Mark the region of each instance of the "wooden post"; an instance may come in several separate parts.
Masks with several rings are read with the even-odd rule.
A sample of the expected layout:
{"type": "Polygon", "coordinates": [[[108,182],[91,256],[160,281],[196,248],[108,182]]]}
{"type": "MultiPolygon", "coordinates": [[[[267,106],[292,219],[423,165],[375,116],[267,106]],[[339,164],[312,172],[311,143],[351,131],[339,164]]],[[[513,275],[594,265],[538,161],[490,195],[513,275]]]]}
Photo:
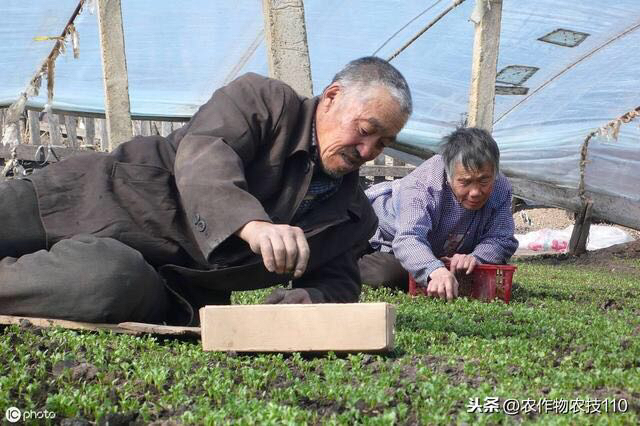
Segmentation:
{"type": "Polygon", "coordinates": [[[575,221],[573,230],[569,244],[569,253],[572,255],[579,255],[586,252],[586,244],[590,229],[593,203],[592,201],[587,201],[579,212],[575,221]]]}
{"type": "Polygon", "coordinates": [[[469,106],[469,126],[479,127],[491,132],[493,124],[495,92],[496,71],[499,46],[501,19],[502,0],[476,0],[476,9],[480,21],[475,23],[475,34],[473,51],[471,84],[469,106]]]}
{"type": "Polygon", "coordinates": [[[141,121],[139,120],[133,120],[132,123],[133,136],[140,136],[141,134],[141,121]]]}
{"type": "Polygon", "coordinates": [[[151,121],[147,120],[142,120],[141,123],[141,135],[144,136],[150,136],[151,134],[151,121]]]}
{"type": "Polygon", "coordinates": [[[167,136],[173,131],[171,122],[163,121],[161,127],[161,136],[165,137],[167,136]]]}
{"type": "Polygon", "coordinates": [[[96,147],[98,150],[105,151],[108,149],[107,136],[107,132],[106,128],[105,119],[95,119],[95,126],[97,138],[101,139],[99,146],[96,140],[96,147]]]}
{"type": "Polygon", "coordinates": [[[312,84],[304,14],[303,0],[263,0],[263,9],[265,25],[265,35],[270,76],[282,80],[291,86],[298,94],[308,97],[312,96],[312,84]]]}
{"type": "Polygon", "coordinates": [[[84,117],[85,131],[85,138],[82,144],[89,145],[95,145],[95,122],[94,118],[88,117],[84,117]]]}
{"type": "Polygon", "coordinates": [[[67,136],[67,146],[72,147],[78,147],[77,133],[76,129],[77,125],[77,117],[70,115],[65,115],[65,124],[67,136]]]}
{"type": "Polygon", "coordinates": [[[26,143],[27,138],[27,129],[28,127],[25,119],[21,116],[17,123],[18,127],[18,143],[21,144],[26,143]]]}
{"type": "MultiPolygon", "coordinates": [[[[109,142],[108,146],[110,150],[114,149],[117,145],[130,139],[133,133],[131,120],[124,38],[120,0],[98,0],[98,20],[101,46],[105,96],[105,102],[106,124],[109,142]]],[[[103,140],[103,147],[107,144],[103,140]]]]}
{"type": "Polygon", "coordinates": [[[49,112],[47,115],[49,129],[49,133],[50,139],[49,144],[54,145],[62,145],[62,137],[60,129],[60,123],[59,116],[53,112],[49,112]]]}
{"type": "MultiPolygon", "coordinates": [[[[385,155],[383,154],[379,154],[374,160],[374,165],[379,166],[385,166],[385,155]]],[[[385,180],[385,176],[374,176],[374,184],[380,183],[384,181],[385,180]]]]}
{"type": "Polygon", "coordinates": [[[40,132],[39,111],[28,110],[28,117],[30,136],[30,141],[32,145],[40,145],[41,143],[40,132]]]}
{"type": "Polygon", "coordinates": [[[100,129],[101,147],[102,151],[110,151],[107,126],[106,121],[106,119],[102,119],[100,120],[102,125],[100,129]]]}
{"type": "Polygon", "coordinates": [[[4,129],[4,125],[5,111],[7,111],[3,108],[0,108],[0,141],[2,141],[4,129]]]}

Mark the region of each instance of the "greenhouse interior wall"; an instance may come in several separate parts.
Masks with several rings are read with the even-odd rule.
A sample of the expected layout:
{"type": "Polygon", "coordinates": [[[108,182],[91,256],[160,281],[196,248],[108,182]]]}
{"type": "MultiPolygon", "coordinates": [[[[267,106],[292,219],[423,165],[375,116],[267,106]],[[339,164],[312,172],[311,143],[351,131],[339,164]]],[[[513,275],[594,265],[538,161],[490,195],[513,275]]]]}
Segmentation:
{"type": "MultiPolygon", "coordinates": [[[[503,0],[493,134],[501,149],[501,169],[508,176],[549,185],[576,195],[580,185],[581,150],[586,136],[640,105],[640,11],[635,0],[603,1],[503,0]]],[[[156,119],[188,119],[210,96],[214,90],[246,72],[268,73],[261,0],[212,1],[196,0],[185,2],[139,0],[122,3],[131,108],[131,114],[156,119]]],[[[468,0],[451,11],[392,61],[408,80],[414,99],[414,112],[398,141],[415,148],[437,151],[440,138],[466,122],[471,74],[474,23],[470,20],[477,2],[468,0]]],[[[320,94],[335,72],[352,59],[372,54],[387,58],[447,7],[452,1],[356,0],[305,0],[304,7],[314,92],[320,94]]],[[[0,106],[6,107],[19,98],[55,41],[77,5],[77,0],[33,1],[4,0],[0,6],[0,106]]],[[[640,120],[622,124],[616,132],[603,132],[590,140],[584,174],[585,194],[615,200],[632,210],[622,215],[640,217],[640,120]]],[[[70,48],[56,60],[55,93],[51,106],[54,110],[104,114],[104,92],[95,1],[88,1],[74,23],[79,37],[79,58],[74,59],[70,48]]],[[[43,108],[48,101],[45,88],[27,102],[29,108],[43,108]]],[[[640,218],[625,225],[639,228],[640,218]]]]}

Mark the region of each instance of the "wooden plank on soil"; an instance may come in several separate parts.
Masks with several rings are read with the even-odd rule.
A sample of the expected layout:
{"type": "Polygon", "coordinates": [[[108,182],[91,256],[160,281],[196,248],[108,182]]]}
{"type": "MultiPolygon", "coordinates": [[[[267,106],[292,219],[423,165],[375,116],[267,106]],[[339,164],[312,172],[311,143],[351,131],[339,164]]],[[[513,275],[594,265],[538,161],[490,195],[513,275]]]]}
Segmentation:
{"type": "Polygon", "coordinates": [[[112,331],[117,333],[134,334],[138,334],[138,332],[131,330],[123,329],[114,324],[89,323],[55,319],[16,316],[0,315],[0,324],[6,325],[10,325],[14,324],[27,327],[32,326],[40,328],[45,328],[60,327],[74,330],[97,331],[112,331]]]}
{"type": "Polygon", "coordinates": [[[200,337],[201,333],[200,327],[195,327],[173,326],[153,324],[134,322],[123,322],[118,324],[118,327],[128,330],[157,335],[185,336],[200,337]]]}
{"type": "Polygon", "coordinates": [[[200,327],[188,327],[172,326],[134,322],[125,322],[117,324],[93,323],[81,322],[56,319],[16,316],[0,315],[0,325],[19,325],[23,327],[51,328],[58,327],[74,330],[89,331],[109,331],[122,334],[143,335],[148,334],[168,336],[200,337],[200,327]]]}
{"type": "Polygon", "coordinates": [[[394,348],[395,306],[385,303],[354,303],[352,304],[313,304],[206,306],[200,309],[203,349],[207,351],[266,352],[322,352],[326,351],[347,352],[387,352],[394,348]]]}

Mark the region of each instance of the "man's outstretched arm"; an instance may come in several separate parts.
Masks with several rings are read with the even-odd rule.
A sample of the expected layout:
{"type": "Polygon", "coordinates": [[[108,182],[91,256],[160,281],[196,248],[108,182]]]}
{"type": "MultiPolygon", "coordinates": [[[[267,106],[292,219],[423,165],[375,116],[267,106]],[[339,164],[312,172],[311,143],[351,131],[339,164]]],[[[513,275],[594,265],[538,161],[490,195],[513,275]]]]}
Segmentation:
{"type": "MultiPolygon", "coordinates": [[[[275,235],[289,253],[291,230],[279,225],[274,225],[261,204],[249,191],[244,169],[249,166],[260,148],[271,143],[284,120],[295,120],[298,113],[296,105],[300,104],[296,94],[287,85],[255,75],[247,75],[216,91],[212,97],[194,116],[189,124],[189,129],[179,143],[175,163],[176,184],[188,219],[199,247],[206,260],[221,243],[235,233],[249,243],[254,252],[266,255],[265,265],[273,271],[284,270],[291,263],[287,257],[281,255],[282,247],[276,242],[272,250],[262,249],[264,235],[275,235]]],[[[305,258],[303,252],[294,262],[295,268],[304,270],[305,258]]],[[[296,248],[305,244],[295,237],[296,248]]]]}

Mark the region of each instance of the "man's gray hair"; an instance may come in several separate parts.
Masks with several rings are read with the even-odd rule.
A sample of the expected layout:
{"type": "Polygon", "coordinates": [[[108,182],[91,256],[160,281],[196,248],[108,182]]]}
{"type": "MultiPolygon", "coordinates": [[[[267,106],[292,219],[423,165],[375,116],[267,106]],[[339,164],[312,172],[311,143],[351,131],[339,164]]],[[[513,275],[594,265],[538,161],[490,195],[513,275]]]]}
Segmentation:
{"type": "Polygon", "coordinates": [[[466,171],[477,171],[487,164],[492,166],[496,175],[499,170],[499,159],[500,155],[498,145],[488,131],[479,128],[471,127],[459,128],[447,136],[444,137],[441,144],[441,154],[443,158],[448,181],[451,182],[453,178],[453,173],[456,163],[460,162],[466,171]]]}
{"type": "Polygon", "coordinates": [[[408,116],[412,114],[412,99],[409,87],[405,79],[401,73],[387,61],[378,57],[369,56],[357,59],[350,62],[340,71],[335,75],[330,85],[337,82],[343,86],[347,91],[351,88],[357,87],[361,88],[379,85],[385,87],[399,104],[404,113],[408,116]]]}

